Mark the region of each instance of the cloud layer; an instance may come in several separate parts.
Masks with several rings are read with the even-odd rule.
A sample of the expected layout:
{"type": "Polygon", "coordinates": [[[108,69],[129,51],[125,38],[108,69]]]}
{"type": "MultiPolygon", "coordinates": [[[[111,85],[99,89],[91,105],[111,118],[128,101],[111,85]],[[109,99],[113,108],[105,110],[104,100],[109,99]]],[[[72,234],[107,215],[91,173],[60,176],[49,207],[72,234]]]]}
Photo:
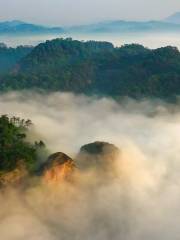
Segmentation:
{"type": "Polygon", "coordinates": [[[179,173],[180,167],[179,155],[180,151],[180,116],[179,105],[173,106],[162,102],[145,100],[138,102],[127,99],[118,104],[110,99],[89,98],[82,95],[78,96],[67,93],[41,94],[29,92],[14,92],[0,96],[0,114],[7,114],[16,115],[23,118],[29,118],[34,122],[33,134],[28,138],[32,139],[37,136],[45,142],[51,152],[62,151],[74,158],[82,145],[95,141],[105,141],[115,144],[120,150],[120,155],[116,158],[116,163],[109,167],[110,172],[116,170],[117,176],[107,181],[96,181],[100,178],[105,179],[105,174],[99,174],[94,169],[76,174],[74,184],[65,182],[58,186],[52,186],[36,185],[24,191],[11,189],[4,191],[0,194],[0,231],[2,240],[19,240],[23,239],[32,240],[87,239],[104,240],[115,239],[140,240],[179,239],[180,204],[179,206],[180,191],[179,187],[180,181],[179,173]]]}

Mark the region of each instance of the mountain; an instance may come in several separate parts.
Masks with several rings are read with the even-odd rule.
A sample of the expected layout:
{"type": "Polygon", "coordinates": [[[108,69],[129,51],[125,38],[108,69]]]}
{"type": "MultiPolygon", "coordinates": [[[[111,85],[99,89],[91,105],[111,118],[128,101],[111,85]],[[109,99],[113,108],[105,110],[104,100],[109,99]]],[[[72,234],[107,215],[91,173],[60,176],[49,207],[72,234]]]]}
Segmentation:
{"type": "Polygon", "coordinates": [[[106,172],[110,175],[108,172],[109,167],[113,165],[120,155],[120,149],[119,149],[114,145],[106,142],[96,141],[97,142],[90,143],[85,145],[81,147],[80,151],[76,158],[77,166],[79,166],[81,170],[82,169],[87,170],[92,168],[96,169],[100,172],[106,172]]]}
{"type": "Polygon", "coordinates": [[[157,33],[162,32],[180,32],[180,26],[176,24],[162,21],[149,21],[145,22],[129,21],[117,20],[119,21],[108,21],[95,24],[79,26],[77,26],[66,29],[66,32],[73,33],[82,33],[86,34],[91,33],[95,34],[102,33],[132,33],[141,32],[145,33],[149,32],[153,32],[157,33]]]}
{"type": "Polygon", "coordinates": [[[165,19],[163,20],[166,22],[172,23],[175,24],[180,24],[180,12],[177,12],[171,15],[165,19]]]}
{"type": "Polygon", "coordinates": [[[21,21],[13,20],[15,21],[10,21],[0,22],[0,35],[15,35],[32,34],[52,34],[56,33],[58,34],[63,32],[64,31],[62,28],[58,27],[50,28],[51,27],[46,27],[38,25],[27,23],[21,21]]]}
{"type": "Polygon", "coordinates": [[[49,183],[56,183],[60,182],[60,183],[64,180],[68,180],[71,178],[74,171],[76,167],[75,162],[75,161],[65,154],[61,152],[57,152],[49,156],[46,162],[43,163],[38,172],[39,177],[40,176],[43,176],[44,182],[49,183]]]}
{"type": "Polygon", "coordinates": [[[71,183],[80,179],[76,177],[79,176],[80,172],[85,172],[91,170],[96,171],[99,177],[98,182],[101,183],[105,183],[112,178],[116,177],[117,171],[112,169],[112,167],[119,158],[121,152],[115,145],[105,142],[95,142],[82,146],[74,160],[63,152],[57,152],[52,154],[48,157],[49,153],[42,141],[33,143],[28,142],[26,136],[31,130],[30,125],[32,124],[30,120],[25,120],[18,117],[13,117],[11,118],[6,115],[0,115],[0,133],[1,137],[0,142],[0,190],[6,187],[13,187],[21,186],[25,188],[41,182],[44,184],[59,185],[65,181],[71,183]],[[41,162],[41,158],[43,155],[43,162],[41,162]],[[32,181],[33,177],[35,181],[32,181]]]}
{"type": "Polygon", "coordinates": [[[56,39],[39,45],[18,62],[10,74],[6,74],[0,78],[0,91],[26,89],[44,89],[48,91],[68,91],[76,93],[93,94],[108,96],[115,98],[127,96],[135,98],[154,97],[166,99],[171,99],[180,94],[180,53],[177,48],[170,46],[153,50],[145,48],[137,44],[126,45],[119,48],[114,47],[111,43],[91,41],[85,42],[69,39],[56,39]]]}
{"type": "Polygon", "coordinates": [[[3,43],[0,43],[0,75],[4,74],[13,69],[18,62],[32,51],[33,47],[29,46],[20,46],[16,48],[12,48],[8,47],[3,43]]]}
{"type": "Polygon", "coordinates": [[[12,36],[30,34],[28,35],[51,34],[61,34],[70,35],[75,33],[82,34],[92,34],[115,33],[119,33],[123,34],[128,33],[155,33],[166,32],[164,33],[171,32],[180,32],[180,27],[176,22],[170,21],[146,21],[146,22],[115,20],[117,21],[108,21],[87,25],[67,27],[47,27],[24,22],[15,20],[11,21],[0,22],[0,36],[4,35],[8,35],[12,36]]]}

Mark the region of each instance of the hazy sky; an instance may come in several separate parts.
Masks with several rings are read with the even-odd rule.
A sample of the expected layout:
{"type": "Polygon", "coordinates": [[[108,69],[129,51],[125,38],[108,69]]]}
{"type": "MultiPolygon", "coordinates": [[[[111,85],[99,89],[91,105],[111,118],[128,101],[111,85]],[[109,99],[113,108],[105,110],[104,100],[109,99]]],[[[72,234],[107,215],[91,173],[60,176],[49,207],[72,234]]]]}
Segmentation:
{"type": "Polygon", "coordinates": [[[159,19],[171,14],[180,10],[180,0],[0,0],[0,20],[9,20],[14,19],[23,20],[35,23],[45,24],[52,25],[69,25],[87,23],[111,19],[134,19],[138,20],[149,19],[159,19]]]}

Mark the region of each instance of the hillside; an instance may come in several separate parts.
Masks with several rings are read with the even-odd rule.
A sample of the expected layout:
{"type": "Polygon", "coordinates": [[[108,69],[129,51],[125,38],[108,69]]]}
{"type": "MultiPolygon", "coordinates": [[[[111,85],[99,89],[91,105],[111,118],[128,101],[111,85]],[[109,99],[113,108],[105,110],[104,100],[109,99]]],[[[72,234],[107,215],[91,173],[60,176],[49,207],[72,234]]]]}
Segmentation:
{"type": "Polygon", "coordinates": [[[14,68],[17,62],[18,62],[24,57],[32,51],[33,47],[29,46],[20,46],[16,48],[10,48],[5,45],[6,44],[0,43],[0,75],[6,73],[14,68]]]}
{"type": "Polygon", "coordinates": [[[26,177],[28,172],[30,173],[36,170],[38,166],[38,151],[44,147],[44,143],[42,141],[38,142],[31,143],[27,141],[27,133],[29,132],[31,124],[32,124],[30,120],[26,120],[15,117],[11,117],[11,118],[6,115],[2,115],[0,118],[0,160],[1,158],[0,165],[0,186],[9,183],[13,183],[17,182],[22,178],[26,177]]]}
{"type": "Polygon", "coordinates": [[[166,47],[153,50],[148,49],[136,44],[126,45],[116,49],[111,43],[105,42],[97,42],[93,41],[85,42],[75,41],[71,39],[57,39],[52,41],[48,41],[37,46],[25,57],[18,64],[11,74],[5,75],[0,79],[1,84],[0,88],[2,92],[11,89],[30,89],[35,88],[44,89],[50,91],[69,91],[77,93],[94,94],[116,97],[127,96],[138,98],[145,97],[172,98],[180,94],[180,52],[174,47],[166,47]]]}

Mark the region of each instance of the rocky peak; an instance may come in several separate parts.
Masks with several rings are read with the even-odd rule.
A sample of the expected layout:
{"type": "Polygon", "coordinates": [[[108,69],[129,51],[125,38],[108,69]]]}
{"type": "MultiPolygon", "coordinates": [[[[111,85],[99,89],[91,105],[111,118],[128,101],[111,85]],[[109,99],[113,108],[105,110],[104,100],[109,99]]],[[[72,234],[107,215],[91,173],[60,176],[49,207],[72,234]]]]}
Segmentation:
{"type": "Polygon", "coordinates": [[[92,167],[96,167],[98,169],[105,169],[115,161],[120,153],[120,151],[115,145],[105,142],[95,141],[97,142],[92,143],[82,146],[79,153],[77,157],[77,161],[80,168],[87,169],[92,167]]]}
{"type": "Polygon", "coordinates": [[[49,156],[47,161],[45,162],[41,168],[41,174],[46,182],[52,182],[56,183],[69,178],[71,175],[75,167],[75,163],[74,162],[70,157],[65,154],[61,152],[57,152],[49,156]]]}

